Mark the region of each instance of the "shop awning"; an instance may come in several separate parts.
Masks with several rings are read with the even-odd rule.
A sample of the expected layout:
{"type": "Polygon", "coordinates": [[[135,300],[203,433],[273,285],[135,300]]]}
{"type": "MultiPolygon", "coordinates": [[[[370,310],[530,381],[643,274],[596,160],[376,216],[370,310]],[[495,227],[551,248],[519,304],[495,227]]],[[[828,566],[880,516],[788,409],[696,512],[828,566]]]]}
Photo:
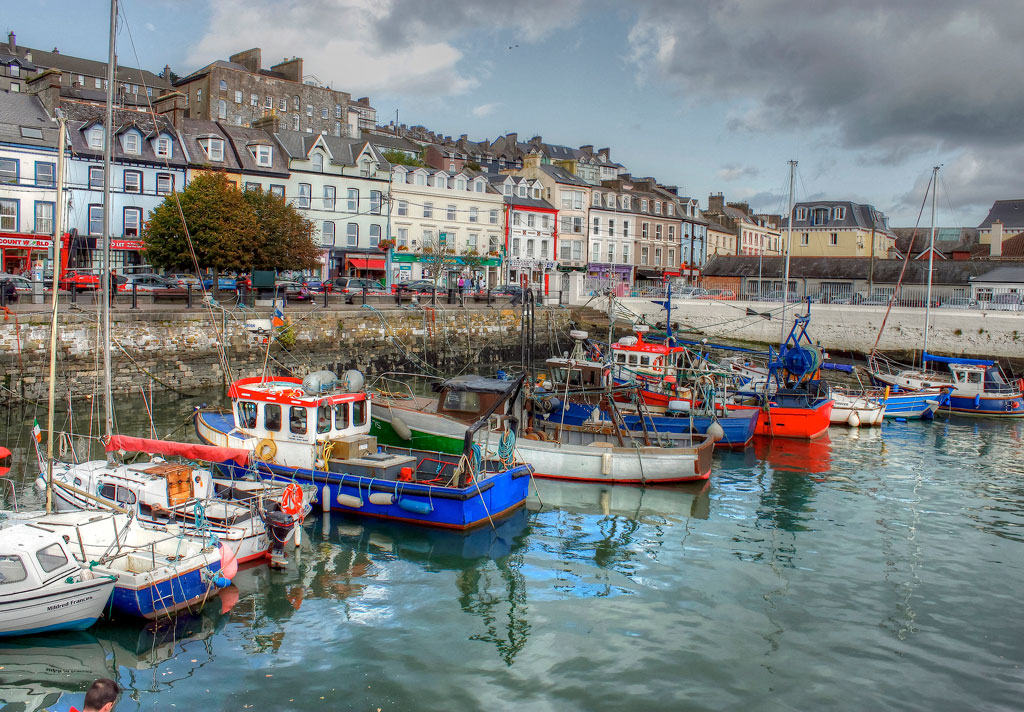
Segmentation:
{"type": "Polygon", "coordinates": [[[651,279],[662,279],[663,275],[663,272],[655,270],[637,269],[636,273],[638,278],[651,279]]]}
{"type": "Polygon", "coordinates": [[[381,257],[355,257],[349,256],[346,261],[350,267],[361,270],[372,270],[381,271],[385,270],[385,259],[381,257]]]}

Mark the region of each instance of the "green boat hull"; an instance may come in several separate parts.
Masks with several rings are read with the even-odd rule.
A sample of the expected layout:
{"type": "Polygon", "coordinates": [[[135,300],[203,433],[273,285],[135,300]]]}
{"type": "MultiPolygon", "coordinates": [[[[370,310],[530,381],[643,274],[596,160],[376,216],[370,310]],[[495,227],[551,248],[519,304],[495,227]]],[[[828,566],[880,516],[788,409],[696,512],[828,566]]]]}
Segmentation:
{"type": "Polygon", "coordinates": [[[390,422],[371,416],[371,425],[370,434],[376,437],[378,444],[427,450],[457,455],[462,454],[464,443],[463,439],[453,437],[410,428],[411,434],[411,440],[405,440],[398,435],[390,422]]]}

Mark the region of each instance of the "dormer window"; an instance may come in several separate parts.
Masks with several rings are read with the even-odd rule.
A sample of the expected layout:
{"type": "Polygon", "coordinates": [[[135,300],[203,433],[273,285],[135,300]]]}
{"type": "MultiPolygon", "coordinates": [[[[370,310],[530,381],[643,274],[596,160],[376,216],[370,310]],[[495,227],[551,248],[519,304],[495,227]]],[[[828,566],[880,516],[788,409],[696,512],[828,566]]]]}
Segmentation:
{"type": "Polygon", "coordinates": [[[138,155],[141,150],[141,143],[139,134],[133,131],[130,131],[124,135],[123,142],[123,148],[126,154],[138,155]]]}
{"type": "Polygon", "coordinates": [[[518,196],[523,198],[527,197],[528,193],[528,187],[524,184],[520,184],[518,191],[518,196]]]}
{"type": "Polygon", "coordinates": [[[323,172],[324,168],[324,155],[318,152],[311,157],[313,170],[319,172],[323,172]]]}
{"type": "Polygon", "coordinates": [[[807,216],[807,209],[803,207],[796,208],[796,215],[795,220],[806,220],[807,216]]]}
{"type": "Polygon", "coordinates": [[[446,176],[442,174],[436,174],[434,181],[434,186],[439,188],[443,188],[447,187],[447,183],[446,176]]]}
{"type": "Polygon", "coordinates": [[[827,223],[829,218],[830,210],[824,207],[822,208],[815,208],[812,213],[812,225],[823,225],[827,223]]]}
{"type": "Polygon", "coordinates": [[[662,203],[659,201],[655,201],[654,204],[654,213],[660,215],[662,212],[662,203]]]}
{"type": "Polygon", "coordinates": [[[254,155],[258,166],[265,167],[271,167],[273,158],[273,147],[268,145],[257,145],[255,148],[254,155]]]}
{"type": "Polygon", "coordinates": [[[202,142],[201,144],[209,160],[219,162],[223,161],[224,155],[224,141],[218,138],[209,138],[202,142]]]}
{"type": "Polygon", "coordinates": [[[601,202],[600,201],[600,193],[594,192],[592,196],[592,205],[596,207],[600,207],[601,202]]]}
{"type": "Polygon", "coordinates": [[[833,219],[838,220],[843,220],[845,217],[845,207],[840,207],[838,206],[833,208],[832,215],[833,215],[833,219]]]}
{"type": "Polygon", "coordinates": [[[629,196],[623,196],[622,201],[623,209],[630,210],[631,200],[629,196]]]}
{"type": "Polygon", "coordinates": [[[666,203],[666,214],[669,216],[674,216],[674,205],[670,203],[666,203]]]}
{"type": "Polygon", "coordinates": [[[93,126],[87,133],[87,143],[90,148],[98,149],[102,149],[104,144],[104,130],[102,126],[93,126]]]}
{"type": "Polygon", "coordinates": [[[485,192],[485,181],[481,180],[475,180],[474,183],[474,188],[475,192],[485,192]]]}
{"type": "Polygon", "coordinates": [[[611,193],[606,195],[606,201],[607,207],[611,208],[615,208],[615,195],[611,193]]]}
{"type": "Polygon", "coordinates": [[[535,186],[533,190],[533,198],[538,200],[541,199],[541,187],[537,186],[535,186]]]}
{"type": "Polygon", "coordinates": [[[162,136],[154,140],[154,150],[156,155],[160,157],[167,158],[171,157],[172,153],[172,147],[170,138],[162,136]]]}
{"type": "Polygon", "coordinates": [[[645,212],[644,213],[648,212],[648,201],[645,199],[641,199],[641,212],[645,212]]]}
{"type": "Polygon", "coordinates": [[[462,191],[466,191],[466,181],[459,177],[456,181],[455,186],[456,190],[462,191]]]}

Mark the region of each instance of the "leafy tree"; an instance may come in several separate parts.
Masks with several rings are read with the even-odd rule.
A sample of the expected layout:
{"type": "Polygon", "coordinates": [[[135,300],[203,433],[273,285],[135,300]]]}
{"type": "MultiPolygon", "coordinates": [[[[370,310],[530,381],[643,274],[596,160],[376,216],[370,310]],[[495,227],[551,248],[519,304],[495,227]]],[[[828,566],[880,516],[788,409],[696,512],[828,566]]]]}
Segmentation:
{"type": "Polygon", "coordinates": [[[420,258],[421,264],[429,268],[431,273],[431,279],[435,286],[439,285],[441,278],[456,265],[456,256],[454,250],[446,244],[442,245],[439,240],[424,245],[420,258]]]}
{"type": "Polygon", "coordinates": [[[216,271],[262,269],[314,269],[319,263],[319,250],[313,238],[313,225],[277,196],[257,191],[238,191],[222,173],[199,173],[180,193],[170,195],[150,214],[143,236],[149,261],[156,266],[171,269],[191,270],[195,268],[184,228],[186,224],[200,269],[211,268],[216,271]]]}
{"type": "Polygon", "coordinates": [[[186,223],[199,267],[220,270],[243,268],[251,263],[257,236],[252,211],[244,199],[243,194],[233,187],[222,173],[200,173],[179,193],[166,196],[164,200],[150,215],[143,234],[148,259],[154,266],[191,271],[195,269],[185,230],[186,223]],[[179,213],[178,200],[182,208],[179,213]]]}
{"type": "Polygon", "coordinates": [[[401,165],[419,167],[424,165],[420,157],[414,158],[410,158],[405,152],[393,149],[382,151],[383,158],[393,165],[401,165]]]}
{"type": "Polygon", "coordinates": [[[272,270],[276,269],[313,270],[320,266],[320,250],[313,236],[315,229],[313,222],[303,217],[281,197],[268,192],[250,190],[242,193],[244,200],[250,207],[255,224],[255,232],[261,239],[250,264],[252,269],[272,270]]]}
{"type": "Polygon", "coordinates": [[[477,161],[473,160],[469,160],[465,165],[466,168],[470,170],[480,172],[481,170],[481,165],[477,161]]]}

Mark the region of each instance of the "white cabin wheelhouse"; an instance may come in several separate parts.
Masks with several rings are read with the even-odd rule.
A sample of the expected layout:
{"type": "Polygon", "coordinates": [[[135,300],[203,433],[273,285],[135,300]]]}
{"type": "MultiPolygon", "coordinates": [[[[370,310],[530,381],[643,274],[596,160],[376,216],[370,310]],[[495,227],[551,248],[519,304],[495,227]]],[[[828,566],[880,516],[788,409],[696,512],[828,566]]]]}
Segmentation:
{"type": "Polygon", "coordinates": [[[366,453],[370,448],[370,401],[362,389],[353,389],[349,392],[332,392],[326,395],[308,394],[302,379],[290,377],[265,378],[254,377],[236,380],[229,389],[235,428],[229,436],[254,441],[254,452],[259,460],[288,462],[292,466],[310,468],[322,466],[325,447],[342,449],[346,445],[352,445],[352,451],[343,455],[354,456],[359,449],[366,453]]]}

